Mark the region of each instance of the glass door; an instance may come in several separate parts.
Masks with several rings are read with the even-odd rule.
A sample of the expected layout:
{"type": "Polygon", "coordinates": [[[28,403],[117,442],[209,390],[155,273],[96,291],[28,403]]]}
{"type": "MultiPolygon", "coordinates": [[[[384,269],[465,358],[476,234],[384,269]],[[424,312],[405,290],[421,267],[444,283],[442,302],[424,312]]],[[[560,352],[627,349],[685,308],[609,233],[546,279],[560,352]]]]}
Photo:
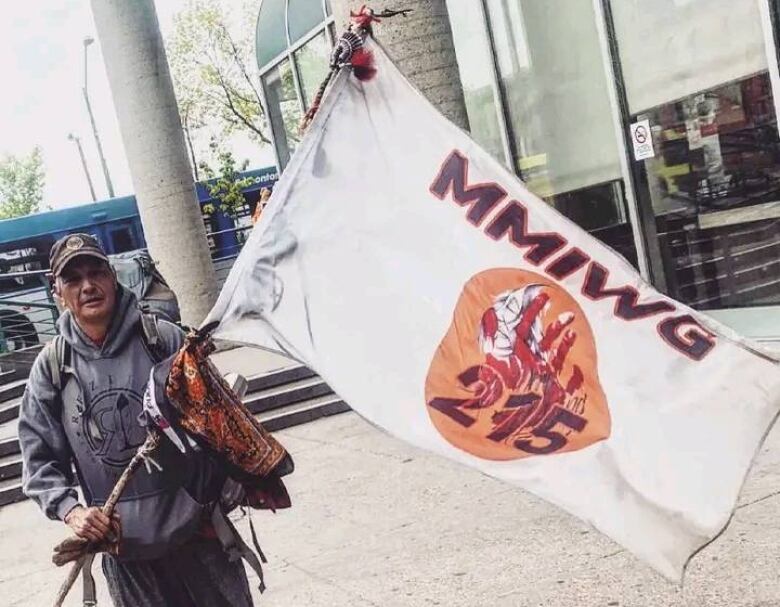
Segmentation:
{"type": "Polygon", "coordinates": [[[530,190],[593,235],[619,252],[636,267],[639,263],[624,178],[625,173],[615,108],[610,93],[610,80],[605,68],[607,59],[593,0],[448,0],[447,4],[472,137],[520,176],[530,190]]]}
{"type": "Polygon", "coordinates": [[[593,4],[590,0],[485,0],[485,7],[494,45],[498,82],[504,103],[505,121],[514,167],[529,189],[586,230],[619,252],[637,267],[637,256],[624,196],[620,158],[602,53],[593,4]]]}
{"type": "Polygon", "coordinates": [[[631,150],[638,201],[644,212],[646,237],[654,242],[648,247],[650,265],[658,287],[679,300],[719,318],[743,333],[768,339],[780,337],[780,141],[777,118],[777,58],[766,0],[617,0],[608,3],[623,83],[632,140],[631,150]]]}

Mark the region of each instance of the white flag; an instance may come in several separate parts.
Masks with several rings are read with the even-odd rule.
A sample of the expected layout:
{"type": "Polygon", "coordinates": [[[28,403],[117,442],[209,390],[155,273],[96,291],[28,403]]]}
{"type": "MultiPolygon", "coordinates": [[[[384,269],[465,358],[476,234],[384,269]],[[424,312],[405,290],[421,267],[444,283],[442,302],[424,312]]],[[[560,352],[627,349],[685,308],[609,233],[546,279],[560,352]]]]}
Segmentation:
{"type": "Polygon", "coordinates": [[[208,321],[220,320],[216,337],[283,351],[311,367],[358,413],[399,438],[525,488],[595,526],[671,579],[679,579],[688,558],[726,526],[751,461],[780,407],[780,368],[777,361],[706,317],[662,295],[643,282],[627,262],[528,191],[518,179],[436,111],[408,82],[375,44],[369,44],[376,57],[376,77],[363,83],[343,69],[274,191],[271,202],[238,259],[208,321]]]}

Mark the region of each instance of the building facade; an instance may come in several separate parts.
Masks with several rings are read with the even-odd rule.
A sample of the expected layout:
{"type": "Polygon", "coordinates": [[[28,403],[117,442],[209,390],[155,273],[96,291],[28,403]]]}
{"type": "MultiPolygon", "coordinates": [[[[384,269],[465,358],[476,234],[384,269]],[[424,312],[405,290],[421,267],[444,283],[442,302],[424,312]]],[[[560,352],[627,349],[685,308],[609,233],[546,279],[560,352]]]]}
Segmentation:
{"type": "MultiPolygon", "coordinates": [[[[523,179],[533,192],[628,259],[657,289],[728,324],[744,334],[780,345],[780,140],[777,117],[780,110],[780,75],[779,66],[780,0],[433,0],[414,2],[419,20],[396,18],[375,28],[404,73],[453,121],[468,128],[475,140],[523,179]],[[425,72],[416,68],[423,52],[438,68],[425,72]],[[446,71],[457,64],[457,76],[446,71]],[[443,72],[442,81],[430,80],[443,72]]],[[[258,66],[279,166],[283,170],[297,142],[297,126],[327,70],[328,51],[347,20],[352,0],[262,0],[257,27],[258,66]]]]}

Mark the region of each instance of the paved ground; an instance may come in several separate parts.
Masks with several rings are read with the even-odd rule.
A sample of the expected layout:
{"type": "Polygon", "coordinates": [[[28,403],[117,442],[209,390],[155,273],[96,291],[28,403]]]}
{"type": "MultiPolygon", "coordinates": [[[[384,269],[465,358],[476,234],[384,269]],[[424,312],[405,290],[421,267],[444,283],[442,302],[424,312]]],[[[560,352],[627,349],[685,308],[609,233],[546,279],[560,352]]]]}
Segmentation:
{"type": "MultiPolygon", "coordinates": [[[[288,480],[295,508],[278,514],[256,513],[262,544],[270,560],[266,575],[269,589],[256,604],[271,607],[511,606],[578,607],[603,606],[660,607],[780,607],[780,431],[772,432],[747,484],[728,532],[692,560],[683,589],[669,584],[597,532],[526,493],[400,443],[349,413],[278,433],[295,457],[298,471],[288,480]]],[[[48,605],[65,573],[48,563],[51,546],[65,535],[61,524],[46,521],[29,502],[0,509],[0,604],[11,607],[48,605]]],[[[110,604],[101,584],[101,605],[110,604]]],[[[80,605],[75,594],[67,605],[80,605]]]]}

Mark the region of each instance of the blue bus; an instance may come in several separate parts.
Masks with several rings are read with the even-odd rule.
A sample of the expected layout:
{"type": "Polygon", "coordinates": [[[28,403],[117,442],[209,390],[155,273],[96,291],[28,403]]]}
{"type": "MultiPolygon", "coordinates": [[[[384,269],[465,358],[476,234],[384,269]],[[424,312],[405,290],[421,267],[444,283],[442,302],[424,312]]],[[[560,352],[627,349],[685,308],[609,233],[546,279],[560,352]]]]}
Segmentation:
{"type": "MultiPolygon", "coordinates": [[[[146,244],[135,196],[125,196],[97,202],[0,221],[0,352],[33,345],[51,332],[51,315],[45,306],[51,307],[51,299],[46,278],[49,251],[54,242],[61,237],[73,232],[87,232],[96,236],[109,255],[145,248],[146,244]],[[17,338],[15,343],[8,343],[9,335],[17,338]]],[[[243,190],[248,204],[234,217],[218,212],[203,215],[212,256],[218,271],[227,271],[240,250],[251,227],[251,216],[263,189],[272,189],[278,177],[275,166],[243,172],[240,177],[251,177],[252,183],[243,190]]],[[[208,182],[195,184],[200,207],[213,202],[208,190],[208,182]]]]}
{"type": "MultiPolygon", "coordinates": [[[[4,273],[40,270],[48,268],[48,253],[53,243],[62,236],[76,232],[89,232],[96,236],[109,254],[114,254],[144,248],[146,245],[135,196],[125,196],[97,202],[0,221],[0,282],[4,273]]],[[[252,178],[254,182],[243,191],[249,205],[234,218],[219,212],[204,217],[213,257],[217,259],[237,254],[242,243],[242,229],[249,229],[249,220],[263,188],[271,189],[278,177],[274,166],[245,172],[240,176],[252,178]]],[[[207,182],[196,184],[197,196],[201,206],[214,202],[208,193],[207,182]]]]}

